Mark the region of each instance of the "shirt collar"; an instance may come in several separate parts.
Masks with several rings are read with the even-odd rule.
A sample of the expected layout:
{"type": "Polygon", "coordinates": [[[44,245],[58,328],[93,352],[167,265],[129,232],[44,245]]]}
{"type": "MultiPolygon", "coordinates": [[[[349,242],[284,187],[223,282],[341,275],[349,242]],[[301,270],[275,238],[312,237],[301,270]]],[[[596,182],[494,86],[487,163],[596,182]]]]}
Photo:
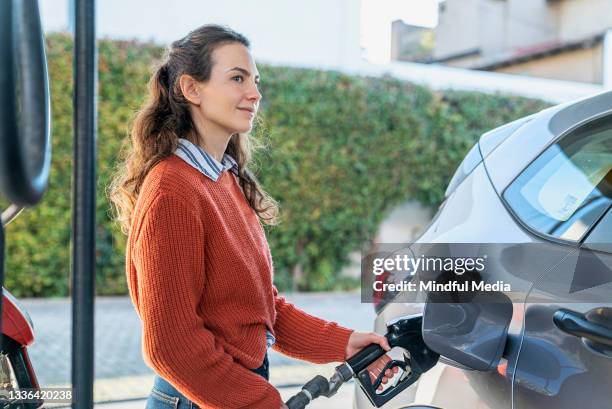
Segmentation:
{"type": "Polygon", "coordinates": [[[179,138],[179,142],[176,151],[173,153],[178,156],[196,169],[212,180],[216,182],[224,170],[229,170],[238,176],[238,165],[234,158],[228,154],[224,154],[222,161],[222,163],[220,163],[211,155],[199,146],[183,138],[179,138]]]}

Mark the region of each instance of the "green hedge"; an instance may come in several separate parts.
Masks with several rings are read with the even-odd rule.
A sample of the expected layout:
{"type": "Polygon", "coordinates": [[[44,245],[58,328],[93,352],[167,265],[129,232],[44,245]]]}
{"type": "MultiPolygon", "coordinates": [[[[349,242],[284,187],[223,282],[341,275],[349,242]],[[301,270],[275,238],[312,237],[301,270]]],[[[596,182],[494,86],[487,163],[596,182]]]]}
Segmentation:
{"type": "MultiPolygon", "coordinates": [[[[257,174],[264,187],[281,203],[281,225],[267,229],[274,260],[276,284],[282,289],[323,290],[337,287],[337,273],[346,262],[349,253],[368,245],[380,223],[393,208],[408,199],[416,199],[428,206],[435,206],[440,202],[447,182],[465,153],[484,131],[544,108],[545,103],[521,98],[460,92],[434,93],[425,88],[390,78],[366,78],[313,70],[259,66],[262,77],[262,120],[253,132],[268,147],[256,156],[257,174]]],[[[72,40],[64,35],[54,34],[46,38],[52,97],[53,158],[49,189],[40,205],[26,211],[7,228],[6,287],[18,296],[67,296],[69,292],[71,222],[72,122],[72,40]]],[[[124,255],[125,239],[111,219],[110,207],[105,194],[122,140],[127,136],[128,125],[145,94],[151,64],[164,51],[156,45],[102,40],[99,44],[99,61],[97,237],[97,294],[126,294],[124,255]]]]}

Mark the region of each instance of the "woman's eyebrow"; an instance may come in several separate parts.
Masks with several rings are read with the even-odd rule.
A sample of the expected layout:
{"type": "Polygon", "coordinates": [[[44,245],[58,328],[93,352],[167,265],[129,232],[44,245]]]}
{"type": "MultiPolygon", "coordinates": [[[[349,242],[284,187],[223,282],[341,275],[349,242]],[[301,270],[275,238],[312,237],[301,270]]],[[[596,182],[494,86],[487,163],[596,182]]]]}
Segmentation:
{"type": "MultiPolygon", "coordinates": [[[[247,76],[251,76],[251,73],[247,70],[241,67],[240,67],[237,66],[227,70],[226,72],[234,71],[238,71],[246,75],[247,76]]],[[[255,78],[259,78],[261,76],[257,75],[256,74],[255,78]]]]}

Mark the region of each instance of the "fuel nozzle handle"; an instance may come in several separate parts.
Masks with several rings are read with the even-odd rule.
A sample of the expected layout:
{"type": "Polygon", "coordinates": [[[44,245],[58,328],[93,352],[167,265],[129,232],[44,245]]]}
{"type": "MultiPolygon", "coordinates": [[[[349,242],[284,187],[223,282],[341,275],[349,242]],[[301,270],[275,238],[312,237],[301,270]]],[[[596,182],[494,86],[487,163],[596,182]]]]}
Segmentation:
{"type": "Polygon", "coordinates": [[[351,366],[361,387],[372,404],[376,407],[381,407],[419,379],[421,374],[432,368],[438,360],[438,355],[425,345],[422,335],[422,314],[404,316],[387,323],[387,332],[385,336],[391,348],[400,347],[404,350],[402,359],[389,361],[377,379],[372,380],[366,368],[386,353],[378,344],[371,344],[346,362],[351,366]],[[380,392],[376,391],[380,385],[385,369],[390,369],[397,366],[404,371],[395,384],[380,392]]]}
{"type": "MultiPolygon", "coordinates": [[[[402,317],[387,323],[387,332],[385,335],[391,348],[398,346],[405,348],[410,348],[415,335],[420,337],[422,321],[422,317],[419,313],[418,315],[402,317]]],[[[386,353],[380,345],[376,344],[371,344],[346,361],[355,373],[359,373],[376,360],[386,353]]]]}
{"type": "Polygon", "coordinates": [[[352,369],[354,373],[359,373],[372,363],[385,354],[384,350],[380,345],[376,344],[371,344],[362,350],[352,357],[346,361],[352,369]]]}

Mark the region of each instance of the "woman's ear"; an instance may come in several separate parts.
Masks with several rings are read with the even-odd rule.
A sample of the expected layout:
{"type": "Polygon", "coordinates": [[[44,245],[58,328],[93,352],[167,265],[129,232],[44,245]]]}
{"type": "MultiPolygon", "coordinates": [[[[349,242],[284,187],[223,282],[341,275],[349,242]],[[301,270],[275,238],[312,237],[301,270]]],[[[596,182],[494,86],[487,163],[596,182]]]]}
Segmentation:
{"type": "Polygon", "coordinates": [[[190,102],[195,105],[200,105],[201,99],[198,87],[198,82],[191,76],[187,74],[182,74],[179,79],[179,85],[182,93],[185,98],[190,102]]]}

